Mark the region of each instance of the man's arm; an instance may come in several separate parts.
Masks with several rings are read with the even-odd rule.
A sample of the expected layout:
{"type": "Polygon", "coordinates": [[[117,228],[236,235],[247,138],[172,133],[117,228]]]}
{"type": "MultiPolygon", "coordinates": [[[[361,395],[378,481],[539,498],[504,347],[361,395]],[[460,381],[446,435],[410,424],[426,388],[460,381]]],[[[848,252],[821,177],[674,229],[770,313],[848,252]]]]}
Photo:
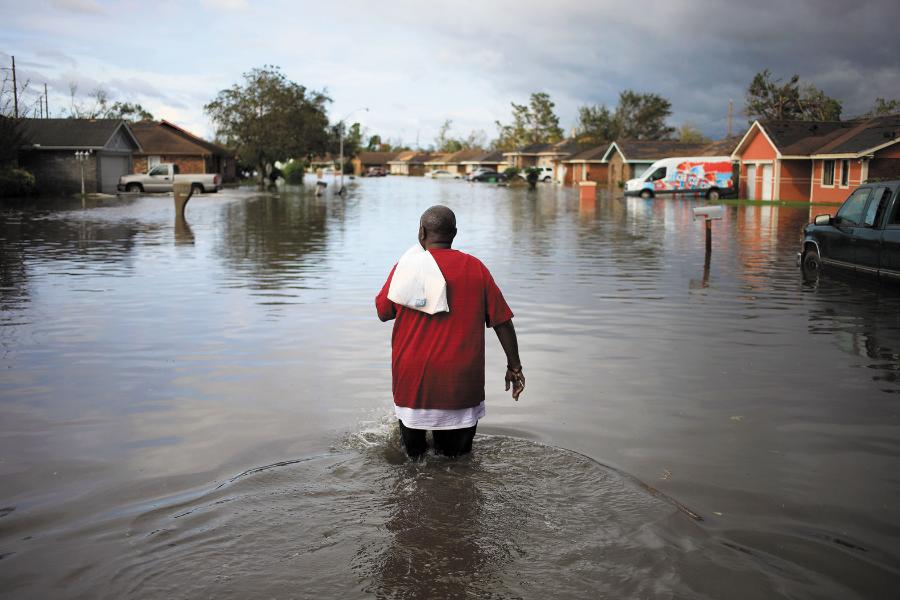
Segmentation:
{"type": "Polygon", "coordinates": [[[507,369],[505,377],[506,387],[506,391],[510,391],[510,385],[512,385],[512,398],[517,401],[519,396],[525,388],[525,380],[519,355],[517,338],[514,326],[511,319],[503,323],[493,327],[507,358],[507,369]]]}
{"type": "Polygon", "coordinates": [[[397,265],[395,265],[388,277],[382,289],[376,297],[375,301],[376,309],[379,319],[384,322],[394,319],[396,316],[396,307],[394,303],[388,299],[388,295],[392,278],[397,265]]]}

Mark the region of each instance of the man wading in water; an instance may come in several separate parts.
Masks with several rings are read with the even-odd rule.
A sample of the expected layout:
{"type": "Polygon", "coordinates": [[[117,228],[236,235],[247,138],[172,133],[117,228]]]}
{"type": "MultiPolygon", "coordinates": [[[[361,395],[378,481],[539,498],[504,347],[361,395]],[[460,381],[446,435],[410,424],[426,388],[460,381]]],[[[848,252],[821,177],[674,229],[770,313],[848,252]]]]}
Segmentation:
{"type": "Polygon", "coordinates": [[[396,303],[388,298],[397,264],[375,300],[378,315],[382,322],[393,319],[392,350],[393,395],[403,443],[408,455],[413,458],[421,457],[427,450],[426,430],[433,431],[435,453],[453,457],[470,452],[478,420],[485,415],[485,325],[494,329],[507,358],[506,391],[512,386],[512,396],[515,401],[525,388],[512,313],[487,268],[477,258],[450,248],[457,232],[455,215],[448,207],[437,205],[426,210],[421,217],[418,237],[420,245],[431,254],[446,282],[446,297],[450,311],[431,314],[396,303]]]}

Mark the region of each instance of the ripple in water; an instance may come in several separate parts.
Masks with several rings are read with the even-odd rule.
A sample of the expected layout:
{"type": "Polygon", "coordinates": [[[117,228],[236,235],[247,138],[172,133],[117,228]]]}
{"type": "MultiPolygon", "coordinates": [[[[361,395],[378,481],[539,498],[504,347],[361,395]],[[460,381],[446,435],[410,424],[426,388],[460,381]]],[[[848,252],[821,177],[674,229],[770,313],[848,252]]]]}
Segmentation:
{"type": "Polygon", "coordinates": [[[18,580],[3,583],[55,596],[120,598],[374,597],[387,598],[626,597],[719,596],[716,582],[728,581],[727,589],[743,576],[754,577],[754,593],[763,593],[751,568],[727,558],[744,555],[718,546],[718,556],[709,556],[704,531],[667,498],[654,496],[628,477],[576,453],[517,438],[479,434],[474,455],[455,461],[432,456],[418,463],[405,459],[395,427],[384,424],[350,435],[328,454],[251,469],[209,491],[121,511],[119,515],[55,537],[52,546],[17,556],[18,580]],[[38,575],[48,563],[67,570],[60,577],[38,575]],[[690,582],[691,571],[704,571],[704,576],[690,582]]]}

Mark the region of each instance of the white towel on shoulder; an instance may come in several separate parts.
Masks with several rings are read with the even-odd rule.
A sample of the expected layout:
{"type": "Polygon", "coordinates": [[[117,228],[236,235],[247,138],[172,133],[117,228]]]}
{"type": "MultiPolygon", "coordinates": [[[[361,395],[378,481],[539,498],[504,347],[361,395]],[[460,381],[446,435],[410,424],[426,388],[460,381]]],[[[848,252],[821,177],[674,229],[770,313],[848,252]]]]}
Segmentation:
{"type": "Polygon", "coordinates": [[[388,293],[388,299],[397,304],[432,315],[439,312],[449,312],[446,293],[446,281],[432,254],[417,244],[404,253],[398,262],[394,272],[388,293]]]}

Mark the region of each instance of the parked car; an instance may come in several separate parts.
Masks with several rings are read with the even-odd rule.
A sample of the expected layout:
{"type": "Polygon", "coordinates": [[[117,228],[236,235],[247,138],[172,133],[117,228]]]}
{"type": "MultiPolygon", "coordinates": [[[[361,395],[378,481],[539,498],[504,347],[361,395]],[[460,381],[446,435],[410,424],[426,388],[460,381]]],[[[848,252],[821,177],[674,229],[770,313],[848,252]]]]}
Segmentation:
{"type": "Polygon", "coordinates": [[[217,174],[179,174],[178,165],[170,163],[161,163],[151,168],[146,174],[139,174],[127,175],[120,177],[117,190],[128,192],[172,192],[174,182],[188,181],[195,192],[217,192],[221,187],[221,177],[217,174]]]}
{"type": "Polygon", "coordinates": [[[813,222],[804,227],[802,247],[798,255],[798,261],[805,279],[817,279],[822,271],[833,268],[877,277],[886,280],[900,280],[900,201],[898,197],[899,180],[863,184],[852,192],[833,217],[829,214],[819,214],[813,222]]]}
{"type": "Polygon", "coordinates": [[[484,182],[499,183],[505,182],[509,179],[505,174],[494,171],[485,171],[472,178],[472,181],[480,182],[484,182]]]}
{"type": "MultiPolygon", "coordinates": [[[[542,167],[530,167],[531,168],[538,168],[538,181],[543,182],[551,182],[553,179],[553,167],[546,166],[542,167]]],[[[527,167],[521,171],[521,176],[527,179],[527,172],[529,167],[527,167]]]]}
{"type": "Polygon", "coordinates": [[[465,180],[472,181],[476,177],[481,174],[487,172],[496,172],[492,169],[483,167],[480,167],[465,175],[465,180]]]}
{"type": "Polygon", "coordinates": [[[626,196],[639,196],[643,198],[651,198],[657,195],[674,194],[691,194],[702,195],[711,200],[737,195],[733,179],[733,168],[730,156],[716,157],[671,157],[654,162],[641,176],[626,182],[624,192],[626,196]]]}
{"type": "Polygon", "coordinates": [[[462,177],[458,174],[452,173],[446,170],[433,170],[425,173],[425,177],[436,179],[458,179],[462,177]]]}
{"type": "Polygon", "coordinates": [[[387,173],[385,169],[381,167],[370,167],[366,172],[366,177],[383,177],[387,175],[387,173]]]}

